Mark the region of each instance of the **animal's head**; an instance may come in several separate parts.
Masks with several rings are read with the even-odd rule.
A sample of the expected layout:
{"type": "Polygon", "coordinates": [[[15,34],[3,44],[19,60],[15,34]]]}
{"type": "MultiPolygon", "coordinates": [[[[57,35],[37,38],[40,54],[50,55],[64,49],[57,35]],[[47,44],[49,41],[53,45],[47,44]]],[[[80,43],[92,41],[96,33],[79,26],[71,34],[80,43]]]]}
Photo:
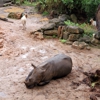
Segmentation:
{"type": "Polygon", "coordinates": [[[22,13],[21,15],[21,19],[24,15],[27,19],[28,16],[27,13],[22,13]]]}
{"type": "Polygon", "coordinates": [[[25,83],[26,87],[30,89],[33,88],[33,87],[38,85],[42,79],[43,72],[45,71],[45,70],[41,68],[37,68],[36,66],[32,64],[33,68],[34,68],[29,74],[25,81],[25,83]]]}
{"type": "Polygon", "coordinates": [[[26,19],[28,17],[26,13],[25,15],[26,19]]]}
{"type": "Polygon", "coordinates": [[[90,20],[91,23],[94,21],[92,17],[90,20]]]}

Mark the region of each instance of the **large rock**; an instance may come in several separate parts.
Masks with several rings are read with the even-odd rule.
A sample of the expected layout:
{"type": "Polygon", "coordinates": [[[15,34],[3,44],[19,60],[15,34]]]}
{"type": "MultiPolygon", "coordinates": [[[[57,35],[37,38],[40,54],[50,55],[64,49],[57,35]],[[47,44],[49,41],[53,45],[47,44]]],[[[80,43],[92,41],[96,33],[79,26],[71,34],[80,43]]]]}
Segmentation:
{"type": "Polygon", "coordinates": [[[96,32],[95,34],[94,32],[94,38],[100,40],[100,32],[96,32]]]}
{"type": "Polygon", "coordinates": [[[46,30],[45,32],[44,30],[44,35],[50,35],[48,36],[57,35],[58,34],[58,30],[46,30]]]}
{"type": "Polygon", "coordinates": [[[100,44],[100,40],[93,38],[91,42],[91,43],[95,45],[100,44]]]}
{"type": "Polygon", "coordinates": [[[73,41],[72,47],[78,49],[85,49],[90,50],[90,49],[87,43],[83,42],[81,42],[75,41],[74,43],[73,41]]]}
{"type": "Polygon", "coordinates": [[[74,26],[67,26],[66,31],[71,33],[75,33],[80,34],[84,33],[84,30],[78,27],[74,26]]]}
{"type": "Polygon", "coordinates": [[[31,32],[30,34],[34,35],[33,36],[33,38],[36,38],[42,40],[44,39],[43,34],[44,33],[40,32],[36,31],[38,32],[31,32]]]}
{"type": "Polygon", "coordinates": [[[92,38],[90,36],[84,35],[86,36],[80,37],[79,41],[82,42],[91,43],[92,38]]]}
{"type": "Polygon", "coordinates": [[[0,7],[3,7],[3,2],[4,1],[0,0],[0,7]]]}
{"type": "Polygon", "coordinates": [[[51,30],[55,28],[55,23],[49,23],[47,24],[40,28],[43,30],[51,30]]]}
{"type": "Polygon", "coordinates": [[[63,14],[61,15],[57,18],[61,20],[59,21],[65,21],[70,18],[69,17],[69,16],[65,14],[63,14]]]}
{"type": "Polygon", "coordinates": [[[64,40],[67,40],[69,36],[70,33],[66,31],[64,33],[63,31],[63,36],[62,36],[64,40]]]}
{"type": "Polygon", "coordinates": [[[70,19],[71,17],[71,20],[75,23],[77,23],[77,18],[75,14],[71,14],[70,19]]]}
{"type": "Polygon", "coordinates": [[[0,7],[6,6],[7,5],[11,5],[12,4],[12,0],[0,0],[0,7]]]}
{"type": "MultiPolygon", "coordinates": [[[[4,3],[7,3],[13,1],[11,0],[3,0],[3,4],[4,3]]],[[[1,1],[2,1],[2,0],[1,0],[1,1]]]]}
{"type": "Polygon", "coordinates": [[[17,13],[11,12],[8,14],[8,18],[19,19],[22,17],[22,13],[17,13]]]}
{"type": "Polygon", "coordinates": [[[50,20],[49,23],[53,23],[58,24],[62,21],[61,20],[57,18],[54,18],[50,20]]]}
{"type": "Polygon", "coordinates": [[[69,41],[73,41],[73,42],[78,40],[82,35],[80,34],[70,34],[68,38],[69,41]]]}

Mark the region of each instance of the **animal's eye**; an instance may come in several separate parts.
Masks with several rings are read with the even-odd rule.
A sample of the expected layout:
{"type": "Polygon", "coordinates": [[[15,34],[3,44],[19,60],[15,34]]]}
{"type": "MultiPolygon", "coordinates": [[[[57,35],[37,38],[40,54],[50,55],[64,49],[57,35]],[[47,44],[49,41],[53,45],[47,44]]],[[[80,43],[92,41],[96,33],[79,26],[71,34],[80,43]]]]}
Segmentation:
{"type": "Polygon", "coordinates": [[[32,79],[30,77],[29,82],[32,82],[32,79]]]}

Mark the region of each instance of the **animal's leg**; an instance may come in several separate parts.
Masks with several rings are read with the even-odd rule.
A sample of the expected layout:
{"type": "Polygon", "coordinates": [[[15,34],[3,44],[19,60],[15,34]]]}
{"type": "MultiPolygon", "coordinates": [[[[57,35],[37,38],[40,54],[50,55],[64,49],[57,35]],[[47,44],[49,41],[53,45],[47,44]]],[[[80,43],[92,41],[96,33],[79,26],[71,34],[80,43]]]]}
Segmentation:
{"type": "Polygon", "coordinates": [[[37,85],[42,86],[48,84],[50,81],[43,81],[45,82],[41,82],[37,85]]]}
{"type": "Polygon", "coordinates": [[[23,28],[25,31],[26,27],[26,23],[23,24],[23,28]]]}

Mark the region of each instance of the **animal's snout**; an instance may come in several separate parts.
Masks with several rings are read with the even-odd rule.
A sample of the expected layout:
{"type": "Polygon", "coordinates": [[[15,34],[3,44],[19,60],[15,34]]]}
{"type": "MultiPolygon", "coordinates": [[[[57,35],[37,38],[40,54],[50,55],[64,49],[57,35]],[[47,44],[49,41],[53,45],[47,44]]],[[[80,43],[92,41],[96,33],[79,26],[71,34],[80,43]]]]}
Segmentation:
{"type": "Polygon", "coordinates": [[[29,82],[25,80],[24,83],[26,84],[30,83],[29,82]]]}

